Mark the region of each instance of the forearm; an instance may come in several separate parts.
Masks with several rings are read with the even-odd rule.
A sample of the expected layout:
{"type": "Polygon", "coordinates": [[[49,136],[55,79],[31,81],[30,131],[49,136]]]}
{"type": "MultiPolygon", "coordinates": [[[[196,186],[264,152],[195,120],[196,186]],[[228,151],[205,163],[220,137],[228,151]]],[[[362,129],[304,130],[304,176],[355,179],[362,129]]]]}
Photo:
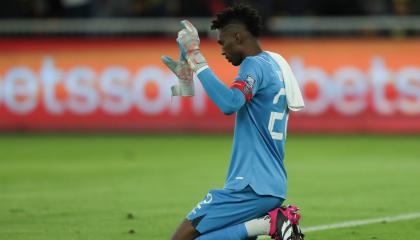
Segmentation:
{"type": "Polygon", "coordinates": [[[210,68],[206,68],[198,73],[197,77],[200,81],[207,94],[212,101],[222,112],[228,115],[238,111],[245,102],[245,98],[242,92],[235,88],[232,89],[227,87],[224,83],[220,81],[210,68]]]}

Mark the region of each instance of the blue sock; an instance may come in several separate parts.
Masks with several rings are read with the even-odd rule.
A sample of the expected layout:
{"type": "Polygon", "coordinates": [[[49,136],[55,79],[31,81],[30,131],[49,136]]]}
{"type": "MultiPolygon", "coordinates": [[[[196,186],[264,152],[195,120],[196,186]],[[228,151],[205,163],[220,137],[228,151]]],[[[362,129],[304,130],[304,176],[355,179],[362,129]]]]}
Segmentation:
{"type": "Polygon", "coordinates": [[[196,240],[221,240],[219,239],[228,240],[239,240],[248,239],[248,234],[244,223],[232,226],[222,229],[211,232],[200,236],[200,237],[196,238],[196,240]]]}

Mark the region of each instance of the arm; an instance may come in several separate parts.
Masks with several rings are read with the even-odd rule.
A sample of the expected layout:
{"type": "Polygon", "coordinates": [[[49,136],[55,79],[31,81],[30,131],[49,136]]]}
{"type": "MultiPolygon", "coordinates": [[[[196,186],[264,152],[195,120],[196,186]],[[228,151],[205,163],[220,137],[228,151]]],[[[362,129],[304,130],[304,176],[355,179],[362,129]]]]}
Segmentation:
{"type": "Polygon", "coordinates": [[[245,103],[245,97],[243,93],[239,89],[235,88],[229,88],[220,81],[210,68],[208,67],[198,73],[197,76],[209,97],[224,114],[228,115],[233,113],[239,110],[245,103]]]}

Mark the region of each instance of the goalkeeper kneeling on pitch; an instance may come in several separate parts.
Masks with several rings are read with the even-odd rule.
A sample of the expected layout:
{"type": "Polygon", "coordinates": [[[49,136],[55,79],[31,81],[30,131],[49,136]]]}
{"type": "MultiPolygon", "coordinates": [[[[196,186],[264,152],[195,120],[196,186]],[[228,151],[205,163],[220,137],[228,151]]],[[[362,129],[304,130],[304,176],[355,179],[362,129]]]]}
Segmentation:
{"type": "Polygon", "coordinates": [[[175,73],[180,81],[179,85],[172,86],[172,95],[177,96],[193,96],[193,72],[197,76],[208,96],[223,113],[228,114],[236,113],[233,148],[227,178],[223,189],[211,190],[205,197],[187,216],[172,236],[172,240],[188,240],[193,239],[206,240],[253,239],[260,235],[268,235],[277,240],[300,240],[304,237],[300,230],[298,208],[294,206],[281,207],[286,198],[287,184],[287,176],[283,162],[287,125],[289,110],[298,111],[305,106],[295,78],[287,62],[278,54],[262,50],[258,41],[261,30],[261,19],[256,10],[247,6],[237,5],[226,9],[217,15],[216,19],[212,21],[212,29],[218,30],[218,42],[227,61],[236,66],[240,66],[238,75],[229,87],[225,86],[212,71],[200,51],[200,41],[196,28],[187,20],[182,21],[183,29],[179,31],[177,41],[181,51],[179,63],[166,56],[162,57],[163,62],[175,73]]]}

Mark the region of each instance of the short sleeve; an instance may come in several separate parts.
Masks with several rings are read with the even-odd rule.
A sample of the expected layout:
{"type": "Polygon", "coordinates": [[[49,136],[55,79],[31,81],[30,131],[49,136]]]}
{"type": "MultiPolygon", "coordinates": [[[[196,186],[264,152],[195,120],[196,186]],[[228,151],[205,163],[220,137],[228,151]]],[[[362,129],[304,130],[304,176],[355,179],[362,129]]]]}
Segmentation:
{"type": "Polygon", "coordinates": [[[258,91],[261,85],[262,73],[260,63],[255,57],[248,57],[241,63],[240,67],[239,72],[233,83],[232,83],[230,87],[239,89],[245,96],[246,101],[249,102],[252,98],[258,91]]]}

